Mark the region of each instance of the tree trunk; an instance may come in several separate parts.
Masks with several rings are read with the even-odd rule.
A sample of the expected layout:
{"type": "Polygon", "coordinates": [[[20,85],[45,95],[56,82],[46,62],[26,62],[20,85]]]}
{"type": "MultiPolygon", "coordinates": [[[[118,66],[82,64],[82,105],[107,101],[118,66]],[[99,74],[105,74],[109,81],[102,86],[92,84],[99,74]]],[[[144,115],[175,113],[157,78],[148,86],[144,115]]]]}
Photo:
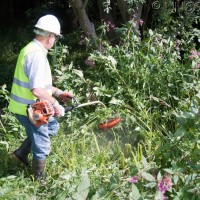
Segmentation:
{"type": "Polygon", "coordinates": [[[102,45],[97,43],[97,37],[94,25],[89,19],[85,9],[87,1],[86,0],[84,5],[82,1],[83,0],[70,0],[70,3],[74,11],[80,25],[82,29],[86,35],[87,36],[92,39],[93,39],[96,50],[97,49],[102,52],[104,50],[102,46],[102,45]]]}
{"type": "Polygon", "coordinates": [[[128,18],[129,18],[128,9],[128,5],[126,1],[122,0],[117,0],[118,7],[121,15],[124,23],[127,22],[128,18]]]}
{"type": "Polygon", "coordinates": [[[89,18],[88,17],[83,3],[82,0],[70,0],[70,3],[74,11],[77,18],[82,29],[87,36],[91,38],[97,38],[96,32],[94,26],[94,24],[90,22],[89,18]]]}

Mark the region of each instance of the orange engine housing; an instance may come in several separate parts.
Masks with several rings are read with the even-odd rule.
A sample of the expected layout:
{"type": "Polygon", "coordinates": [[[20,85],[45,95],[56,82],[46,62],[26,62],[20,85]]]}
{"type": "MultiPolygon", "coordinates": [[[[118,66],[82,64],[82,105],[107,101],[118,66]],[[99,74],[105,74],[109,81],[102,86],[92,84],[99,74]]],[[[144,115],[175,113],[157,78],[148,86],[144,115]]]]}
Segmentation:
{"type": "Polygon", "coordinates": [[[37,102],[32,105],[33,113],[33,117],[36,122],[35,126],[39,126],[43,124],[47,124],[50,117],[54,115],[54,111],[53,107],[51,103],[47,101],[40,101],[42,102],[37,102]]]}

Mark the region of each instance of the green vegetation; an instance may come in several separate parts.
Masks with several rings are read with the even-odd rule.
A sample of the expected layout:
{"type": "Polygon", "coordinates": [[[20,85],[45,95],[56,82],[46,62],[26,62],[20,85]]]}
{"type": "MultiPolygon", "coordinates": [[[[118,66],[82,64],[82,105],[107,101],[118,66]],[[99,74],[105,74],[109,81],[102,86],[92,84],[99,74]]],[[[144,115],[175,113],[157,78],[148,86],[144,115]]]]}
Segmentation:
{"type": "MultiPolygon", "coordinates": [[[[131,199],[135,200],[144,199],[172,199],[197,200],[200,195],[199,167],[200,143],[200,127],[199,108],[200,96],[199,91],[200,87],[199,76],[200,51],[193,41],[196,36],[199,40],[199,30],[188,27],[187,33],[183,34],[180,39],[167,35],[171,30],[148,30],[143,42],[135,33],[136,22],[130,21],[118,30],[122,42],[114,48],[103,39],[101,41],[105,49],[103,53],[90,50],[89,45],[87,51],[81,46],[76,46],[77,51],[73,51],[72,46],[74,40],[79,44],[80,32],[76,32],[69,35],[71,44],[66,41],[57,44],[50,54],[55,84],[62,88],[73,92],[80,103],[89,101],[100,100],[105,104],[106,108],[98,105],[79,108],[67,113],[64,117],[59,119],[61,127],[58,135],[52,139],[52,150],[47,162],[47,170],[48,176],[46,185],[41,185],[37,182],[32,181],[30,175],[30,169],[24,168],[11,159],[10,154],[18,146],[25,136],[23,128],[16,120],[13,115],[4,108],[0,120],[0,199],[33,199],[82,200],[86,199],[97,200],[131,199]],[[123,120],[119,125],[107,131],[102,131],[97,128],[99,123],[118,116],[123,120]]],[[[0,91],[2,101],[7,102],[9,93],[5,85],[0,91]]],[[[12,57],[6,49],[5,52],[9,54],[8,58],[12,57]]]]}

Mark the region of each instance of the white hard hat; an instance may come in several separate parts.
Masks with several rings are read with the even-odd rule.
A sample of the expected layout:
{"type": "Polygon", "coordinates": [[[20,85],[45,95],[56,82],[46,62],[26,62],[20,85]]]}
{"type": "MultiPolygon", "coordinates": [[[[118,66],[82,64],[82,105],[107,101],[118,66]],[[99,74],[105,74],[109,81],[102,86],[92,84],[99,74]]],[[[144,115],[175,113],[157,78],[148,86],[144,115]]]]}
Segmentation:
{"type": "Polygon", "coordinates": [[[53,33],[57,35],[62,36],[60,33],[61,32],[60,28],[60,24],[57,18],[53,15],[47,14],[49,15],[46,15],[40,18],[37,22],[35,26],[37,28],[53,33]]]}

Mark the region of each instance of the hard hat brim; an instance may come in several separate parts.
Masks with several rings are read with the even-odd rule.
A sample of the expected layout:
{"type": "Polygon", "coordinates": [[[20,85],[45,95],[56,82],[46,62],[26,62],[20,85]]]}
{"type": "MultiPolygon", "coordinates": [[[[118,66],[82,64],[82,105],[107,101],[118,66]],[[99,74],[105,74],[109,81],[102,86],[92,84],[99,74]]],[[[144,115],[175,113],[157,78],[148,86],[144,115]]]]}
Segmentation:
{"type": "Polygon", "coordinates": [[[53,32],[49,30],[44,30],[43,27],[39,26],[40,25],[35,25],[36,28],[46,31],[50,33],[56,34],[58,36],[62,38],[64,38],[62,37],[64,36],[59,33],[53,32]]]}

